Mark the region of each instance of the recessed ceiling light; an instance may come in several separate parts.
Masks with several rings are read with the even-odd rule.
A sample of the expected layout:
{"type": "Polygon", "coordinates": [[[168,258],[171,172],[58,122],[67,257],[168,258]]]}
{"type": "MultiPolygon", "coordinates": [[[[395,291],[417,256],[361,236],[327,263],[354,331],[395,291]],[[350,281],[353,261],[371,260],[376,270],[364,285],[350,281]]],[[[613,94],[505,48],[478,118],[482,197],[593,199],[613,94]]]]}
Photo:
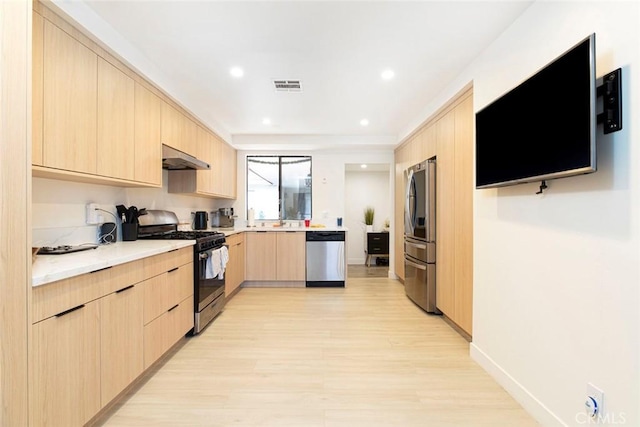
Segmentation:
{"type": "Polygon", "coordinates": [[[368,126],[369,122],[367,119],[363,119],[360,121],[360,125],[363,126],[368,126]]]}
{"type": "Polygon", "coordinates": [[[271,120],[268,118],[264,118],[262,121],[263,124],[265,125],[269,125],[271,124],[271,120]]]}
{"type": "Polygon", "coordinates": [[[234,67],[230,69],[230,73],[233,77],[238,78],[239,78],[243,77],[244,73],[243,69],[239,67],[234,67]]]}
{"type": "Polygon", "coordinates": [[[381,75],[381,76],[384,80],[388,80],[392,79],[395,75],[394,71],[390,69],[386,69],[388,70],[383,71],[381,75]]]}
{"type": "Polygon", "coordinates": [[[368,168],[367,167],[367,165],[365,164],[361,164],[361,168],[364,169],[368,168]]]}

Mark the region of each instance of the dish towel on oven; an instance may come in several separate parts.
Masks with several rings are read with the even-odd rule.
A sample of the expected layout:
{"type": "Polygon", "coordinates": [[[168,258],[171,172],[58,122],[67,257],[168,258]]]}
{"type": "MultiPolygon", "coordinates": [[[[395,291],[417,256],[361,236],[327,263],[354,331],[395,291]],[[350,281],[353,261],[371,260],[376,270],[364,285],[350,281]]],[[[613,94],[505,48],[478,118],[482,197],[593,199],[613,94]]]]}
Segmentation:
{"type": "Polygon", "coordinates": [[[208,279],[215,279],[213,278],[224,279],[224,272],[229,258],[228,255],[228,249],[225,245],[223,247],[213,250],[210,256],[207,258],[205,272],[205,278],[208,279]]]}

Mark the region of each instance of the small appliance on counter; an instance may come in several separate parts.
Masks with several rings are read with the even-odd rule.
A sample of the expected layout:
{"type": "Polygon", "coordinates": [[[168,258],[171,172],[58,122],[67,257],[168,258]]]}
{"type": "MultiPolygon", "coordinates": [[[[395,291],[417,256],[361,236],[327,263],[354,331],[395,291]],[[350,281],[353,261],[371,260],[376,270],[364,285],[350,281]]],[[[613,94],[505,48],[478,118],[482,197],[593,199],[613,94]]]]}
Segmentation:
{"type": "Polygon", "coordinates": [[[208,226],[208,213],[205,211],[198,211],[196,212],[191,212],[194,216],[192,227],[195,230],[206,230],[208,226]]]}
{"type": "Polygon", "coordinates": [[[233,208],[221,208],[217,211],[219,212],[219,216],[218,220],[220,228],[234,228],[234,212],[233,208]]]}

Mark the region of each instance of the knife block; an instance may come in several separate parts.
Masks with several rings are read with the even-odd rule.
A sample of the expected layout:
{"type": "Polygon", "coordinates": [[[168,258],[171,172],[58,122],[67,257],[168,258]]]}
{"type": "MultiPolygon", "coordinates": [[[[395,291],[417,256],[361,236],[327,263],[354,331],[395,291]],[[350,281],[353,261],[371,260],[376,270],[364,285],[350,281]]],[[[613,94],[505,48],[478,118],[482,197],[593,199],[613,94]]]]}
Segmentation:
{"type": "Polygon", "coordinates": [[[133,241],[137,240],[138,234],[138,224],[136,223],[122,223],[122,240],[125,241],[133,241]]]}

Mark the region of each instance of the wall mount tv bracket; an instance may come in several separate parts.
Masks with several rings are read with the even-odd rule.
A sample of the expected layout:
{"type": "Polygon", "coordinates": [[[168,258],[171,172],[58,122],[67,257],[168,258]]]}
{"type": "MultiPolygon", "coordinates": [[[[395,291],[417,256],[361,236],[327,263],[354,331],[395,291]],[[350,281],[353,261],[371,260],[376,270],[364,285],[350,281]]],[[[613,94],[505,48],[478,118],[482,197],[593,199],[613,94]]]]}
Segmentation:
{"type": "Polygon", "coordinates": [[[608,134],[622,129],[622,112],[621,67],[602,77],[602,84],[596,88],[596,97],[603,97],[603,112],[597,115],[597,122],[604,124],[604,134],[608,134]]]}

